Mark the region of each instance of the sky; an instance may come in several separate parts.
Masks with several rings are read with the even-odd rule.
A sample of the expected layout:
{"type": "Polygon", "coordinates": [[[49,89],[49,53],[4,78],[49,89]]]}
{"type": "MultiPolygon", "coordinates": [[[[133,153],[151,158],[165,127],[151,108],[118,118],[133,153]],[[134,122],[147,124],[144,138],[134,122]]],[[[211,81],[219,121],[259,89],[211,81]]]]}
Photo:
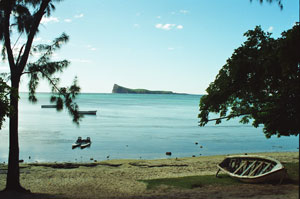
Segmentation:
{"type": "MultiPolygon", "coordinates": [[[[130,88],[142,88],[152,90],[163,90],[181,93],[206,94],[206,89],[232,54],[246,39],[243,35],[247,30],[253,29],[259,24],[263,30],[270,32],[276,39],[284,31],[291,28],[299,19],[299,0],[283,1],[283,10],[280,9],[276,3],[271,4],[267,3],[260,4],[259,1],[238,0],[114,0],[65,0],[56,4],[56,9],[49,18],[44,18],[35,39],[33,44],[47,43],[60,35],[64,32],[70,36],[70,41],[54,54],[53,60],[61,60],[66,59],[71,62],[70,66],[61,74],[56,75],[61,78],[60,86],[69,86],[77,75],[82,92],[89,93],[111,93],[114,83],[130,88]]],[[[49,92],[50,88],[45,80],[38,87],[37,92],[49,92]]],[[[22,79],[20,90],[26,92],[28,79],[25,75],[22,79]]],[[[0,73],[9,71],[7,62],[0,62],[0,73]]],[[[22,35],[16,45],[21,46],[25,40],[25,35],[22,35]]],[[[13,36],[12,43],[16,41],[17,36],[13,36]]]]}

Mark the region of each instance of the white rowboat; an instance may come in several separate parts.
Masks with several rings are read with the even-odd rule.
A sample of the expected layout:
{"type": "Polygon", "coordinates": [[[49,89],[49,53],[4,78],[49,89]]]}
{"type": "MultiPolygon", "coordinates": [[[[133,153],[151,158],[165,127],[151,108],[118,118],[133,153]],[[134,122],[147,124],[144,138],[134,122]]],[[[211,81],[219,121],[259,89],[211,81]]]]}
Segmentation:
{"type": "Polygon", "coordinates": [[[221,170],[226,173],[232,177],[244,182],[250,183],[273,182],[276,180],[280,180],[280,184],[281,183],[286,173],[286,169],[284,167],[279,161],[272,158],[262,156],[252,155],[237,155],[233,156],[229,156],[224,159],[221,163],[217,165],[218,170],[216,177],[221,170]]]}

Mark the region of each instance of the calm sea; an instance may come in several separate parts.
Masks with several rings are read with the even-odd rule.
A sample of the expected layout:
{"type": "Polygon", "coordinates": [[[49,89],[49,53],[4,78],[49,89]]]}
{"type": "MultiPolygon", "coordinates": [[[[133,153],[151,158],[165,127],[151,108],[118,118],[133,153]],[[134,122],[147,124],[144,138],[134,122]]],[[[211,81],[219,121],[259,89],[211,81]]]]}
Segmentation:
{"type": "MultiPolygon", "coordinates": [[[[140,94],[81,94],[77,101],[81,110],[97,110],[97,115],[88,115],[83,118],[79,126],[74,125],[71,118],[66,111],[58,112],[54,109],[42,109],[40,105],[49,104],[49,94],[43,93],[37,94],[39,100],[35,105],[28,102],[26,93],[21,93],[20,105],[19,135],[20,149],[20,158],[27,162],[53,162],[57,161],[88,162],[91,158],[98,160],[115,159],[146,159],[169,158],[165,153],[172,152],[171,158],[179,157],[203,156],[221,154],[227,154],[257,152],[292,151],[298,151],[299,137],[286,137],[266,139],[261,128],[255,128],[250,125],[242,125],[236,120],[224,122],[219,125],[210,124],[204,127],[199,127],[197,118],[200,95],[162,95],[140,94]],[[85,139],[88,135],[92,141],[91,147],[83,149],[77,148],[72,150],[71,146],[79,135],[85,139]]],[[[7,162],[8,156],[8,122],[0,132],[0,162],[7,162]]]]}

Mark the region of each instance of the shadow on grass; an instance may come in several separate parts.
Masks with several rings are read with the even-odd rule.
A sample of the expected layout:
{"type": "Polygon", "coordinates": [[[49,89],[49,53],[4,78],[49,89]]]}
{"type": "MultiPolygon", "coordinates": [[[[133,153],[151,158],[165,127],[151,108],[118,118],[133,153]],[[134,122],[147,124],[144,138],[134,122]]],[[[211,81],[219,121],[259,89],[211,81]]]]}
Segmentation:
{"type": "Polygon", "coordinates": [[[207,175],[203,176],[193,176],[174,178],[155,179],[151,180],[143,180],[142,182],[146,183],[147,185],[147,189],[153,189],[161,185],[165,185],[170,186],[182,188],[189,189],[207,186],[208,185],[229,185],[238,184],[239,182],[233,179],[226,175],[221,175],[217,178],[213,175],[207,175]]]}
{"type": "Polygon", "coordinates": [[[10,191],[0,191],[0,198],[3,199],[61,199],[64,197],[61,195],[57,195],[38,193],[22,193],[10,191]]]}
{"type": "MultiPolygon", "coordinates": [[[[193,176],[174,178],[152,179],[154,180],[144,180],[140,181],[143,182],[147,184],[147,189],[153,189],[159,186],[164,185],[182,188],[189,189],[197,188],[199,187],[203,187],[209,185],[223,186],[230,185],[237,185],[243,183],[239,181],[230,177],[230,176],[224,174],[220,174],[218,178],[215,177],[215,175],[193,176]]],[[[299,162],[297,163],[285,163],[284,165],[287,170],[287,174],[284,179],[282,183],[283,184],[294,184],[299,185],[299,162]]],[[[278,181],[274,182],[270,182],[264,183],[262,184],[271,184],[276,185],[280,182],[278,181]]]]}

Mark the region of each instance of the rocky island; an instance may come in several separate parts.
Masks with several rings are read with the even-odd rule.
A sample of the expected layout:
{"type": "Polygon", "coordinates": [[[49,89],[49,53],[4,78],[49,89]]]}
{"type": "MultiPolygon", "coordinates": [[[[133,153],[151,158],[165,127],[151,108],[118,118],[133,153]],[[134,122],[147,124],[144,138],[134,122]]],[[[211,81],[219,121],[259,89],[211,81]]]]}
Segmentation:
{"type": "Polygon", "coordinates": [[[143,89],[132,89],[120,86],[116,84],[114,84],[113,88],[112,93],[123,93],[140,94],[177,94],[179,93],[175,93],[171,91],[154,91],[143,89]]]}

